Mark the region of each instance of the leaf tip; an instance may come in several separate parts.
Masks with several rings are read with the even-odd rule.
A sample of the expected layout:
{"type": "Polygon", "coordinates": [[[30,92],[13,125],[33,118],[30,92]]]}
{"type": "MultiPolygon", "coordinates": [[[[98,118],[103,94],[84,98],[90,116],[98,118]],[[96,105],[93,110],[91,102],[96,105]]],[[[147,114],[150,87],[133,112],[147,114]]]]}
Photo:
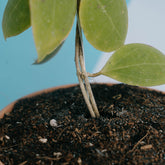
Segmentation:
{"type": "Polygon", "coordinates": [[[8,37],[5,33],[4,28],[3,31],[3,35],[5,42],[8,37]]]}
{"type": "Polygon", "coordinates": [[[36,59],[34,63],[31,64],[34,65],[42,64],[42,60],[41,62],[38,58],[37,61],[36,59]]]}

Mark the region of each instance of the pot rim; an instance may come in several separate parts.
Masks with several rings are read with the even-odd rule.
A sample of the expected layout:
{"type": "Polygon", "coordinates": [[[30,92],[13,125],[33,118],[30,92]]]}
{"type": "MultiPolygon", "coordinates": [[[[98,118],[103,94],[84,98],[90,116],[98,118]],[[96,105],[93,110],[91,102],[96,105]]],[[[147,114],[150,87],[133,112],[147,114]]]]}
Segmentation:
{"type": "Polygon", "coordinates": [[[62,89],[63,87],[63,89],[71,87],[78,85],[79,84],[67,84],[69,85],[64,85],[53,87],[49,87],[51,88],[44,89],[31,93],[20,98],[11,103],[5,107],[1,110],[0,111],[0,119],[4,117],[5,114],[7,114],[11,112],[15,104],[20,100],[26,98],[34,97],[43,93],[48,93],[55,90],[62,89]]]}
{"type": "MultiPolygon", "coordinates": [[[[5,107],[1,110],[0,111],[0,119],[2,119],[3,118],[5,114],[9,114],[12,110],[15,104],[20,100],[26,98],[34,97],[43,93],[48,93],[55,90],[62,89],[63,87],[63,89],[76,86],[76,85],[80,85],[77,83],[72,84],[63,85],[52,87],[45,89],[40,90],[29,94],[22,97],[11,103],[5,107]]],[[[155,91],[159,92],[163,94],[165,94],[165,92],[158,90],[150,88],[144,87],[139,86],[141,87],[139,88],[148,89],[150,91],[155,91]]],[[[101,84],[99,85],[103,84],[101,85],[105,84],[109,86],[115,85],[118,84],[123,84],[121,83],[90,83],[93,84],[101,84]]]]}

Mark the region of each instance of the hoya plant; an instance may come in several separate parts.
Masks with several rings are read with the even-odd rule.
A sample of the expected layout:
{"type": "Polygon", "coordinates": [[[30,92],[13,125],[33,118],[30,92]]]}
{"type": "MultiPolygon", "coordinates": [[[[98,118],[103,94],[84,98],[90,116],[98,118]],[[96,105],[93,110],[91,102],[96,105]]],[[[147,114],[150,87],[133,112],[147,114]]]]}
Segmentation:
{"type": "Polygon", "coordinates": [[[151,86],[165,84],[165,56],[158,50],[148,45],[136,43],[126,45],[124,44],[127,33],[128,23],[128,15],[126,1],[124,0],[8,0],[6,8],[4,12],[2,24],[4,37],[6,40],[6,38],[20,34],[31,26],[38,55],[38,58],[34,64],[40,64],[45,62],[52,58],[59,50],[62,46],[72,28],[75,18],[77,23],[76,27],[75,48],[75,62],[77,71],[77,75],[84,98],[92,117],[98,117],[100,116],[91,88],[88,77],[103,75],[110,77],[124,83],[141,86],[151,86]],[[95,48],[104,52],[114,52],[103,68],[97,73],[88,73],[85,67],[83,47],[82,31],[89,43],[95,48]]]}

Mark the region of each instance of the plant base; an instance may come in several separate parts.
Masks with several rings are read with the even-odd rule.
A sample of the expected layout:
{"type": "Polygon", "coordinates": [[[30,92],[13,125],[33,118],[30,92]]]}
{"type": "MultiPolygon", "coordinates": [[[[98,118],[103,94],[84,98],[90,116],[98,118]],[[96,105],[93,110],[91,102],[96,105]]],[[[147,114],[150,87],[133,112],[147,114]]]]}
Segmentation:
{"type": "Polygon", "coordinates": [[[165,94],[136,87],[121,84],[110,86],[93,84],[92,88],[100,113],[101,117],[97,119],[91,118],[81,93],[79,86],[72,87],[67,89],[61,89],[45,94],[40,95],[33,98],[29,98],[21,100],[15,105],[13,110],[9,115],[5,115],[3,119],[0,120],[0,164],[21,165],[27,164],[29,165],[40,164],[44,165],[53,164],[76,164],[80,165],[87,164],[105,164],[161,164],[165,163],[165,105],[165,94]]]}

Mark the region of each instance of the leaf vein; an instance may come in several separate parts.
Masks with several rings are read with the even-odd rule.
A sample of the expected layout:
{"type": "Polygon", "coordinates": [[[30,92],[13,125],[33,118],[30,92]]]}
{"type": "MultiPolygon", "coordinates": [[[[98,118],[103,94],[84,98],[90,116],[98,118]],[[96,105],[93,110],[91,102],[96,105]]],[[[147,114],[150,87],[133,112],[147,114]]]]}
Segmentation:
{"type": "Polygon", "coordinates": [[[161,66],[165,66],[165,64],[155,63],[143,63],[141,64],[137,64],[125,66],[116,68],[111,70],[111,71],[115,71],[129,68],[134,67],[147,66],[145,65],[152,66],[156,65],[161,66]]]}
{"type": "MultiPolygon", "coordinates": [[[[13,13],[17,7],[21,2],[23,0],[18,0],[17,2],[11,11],[8,19],[10,20],[13,15],[13,13]]],[[[5,29],[7,29],[7,24],[5,24],[5,29]]]]}
{"type": "Polygon", "coordinates": [[[100,0],[97,0],[98,3],[103,11],[103,12],[107,17],[110,22],[117,33],[117,35],[121,38],[122,38],[114,23],[111,16],[109,14],[102,3],[101,4],[100,0]]]}

